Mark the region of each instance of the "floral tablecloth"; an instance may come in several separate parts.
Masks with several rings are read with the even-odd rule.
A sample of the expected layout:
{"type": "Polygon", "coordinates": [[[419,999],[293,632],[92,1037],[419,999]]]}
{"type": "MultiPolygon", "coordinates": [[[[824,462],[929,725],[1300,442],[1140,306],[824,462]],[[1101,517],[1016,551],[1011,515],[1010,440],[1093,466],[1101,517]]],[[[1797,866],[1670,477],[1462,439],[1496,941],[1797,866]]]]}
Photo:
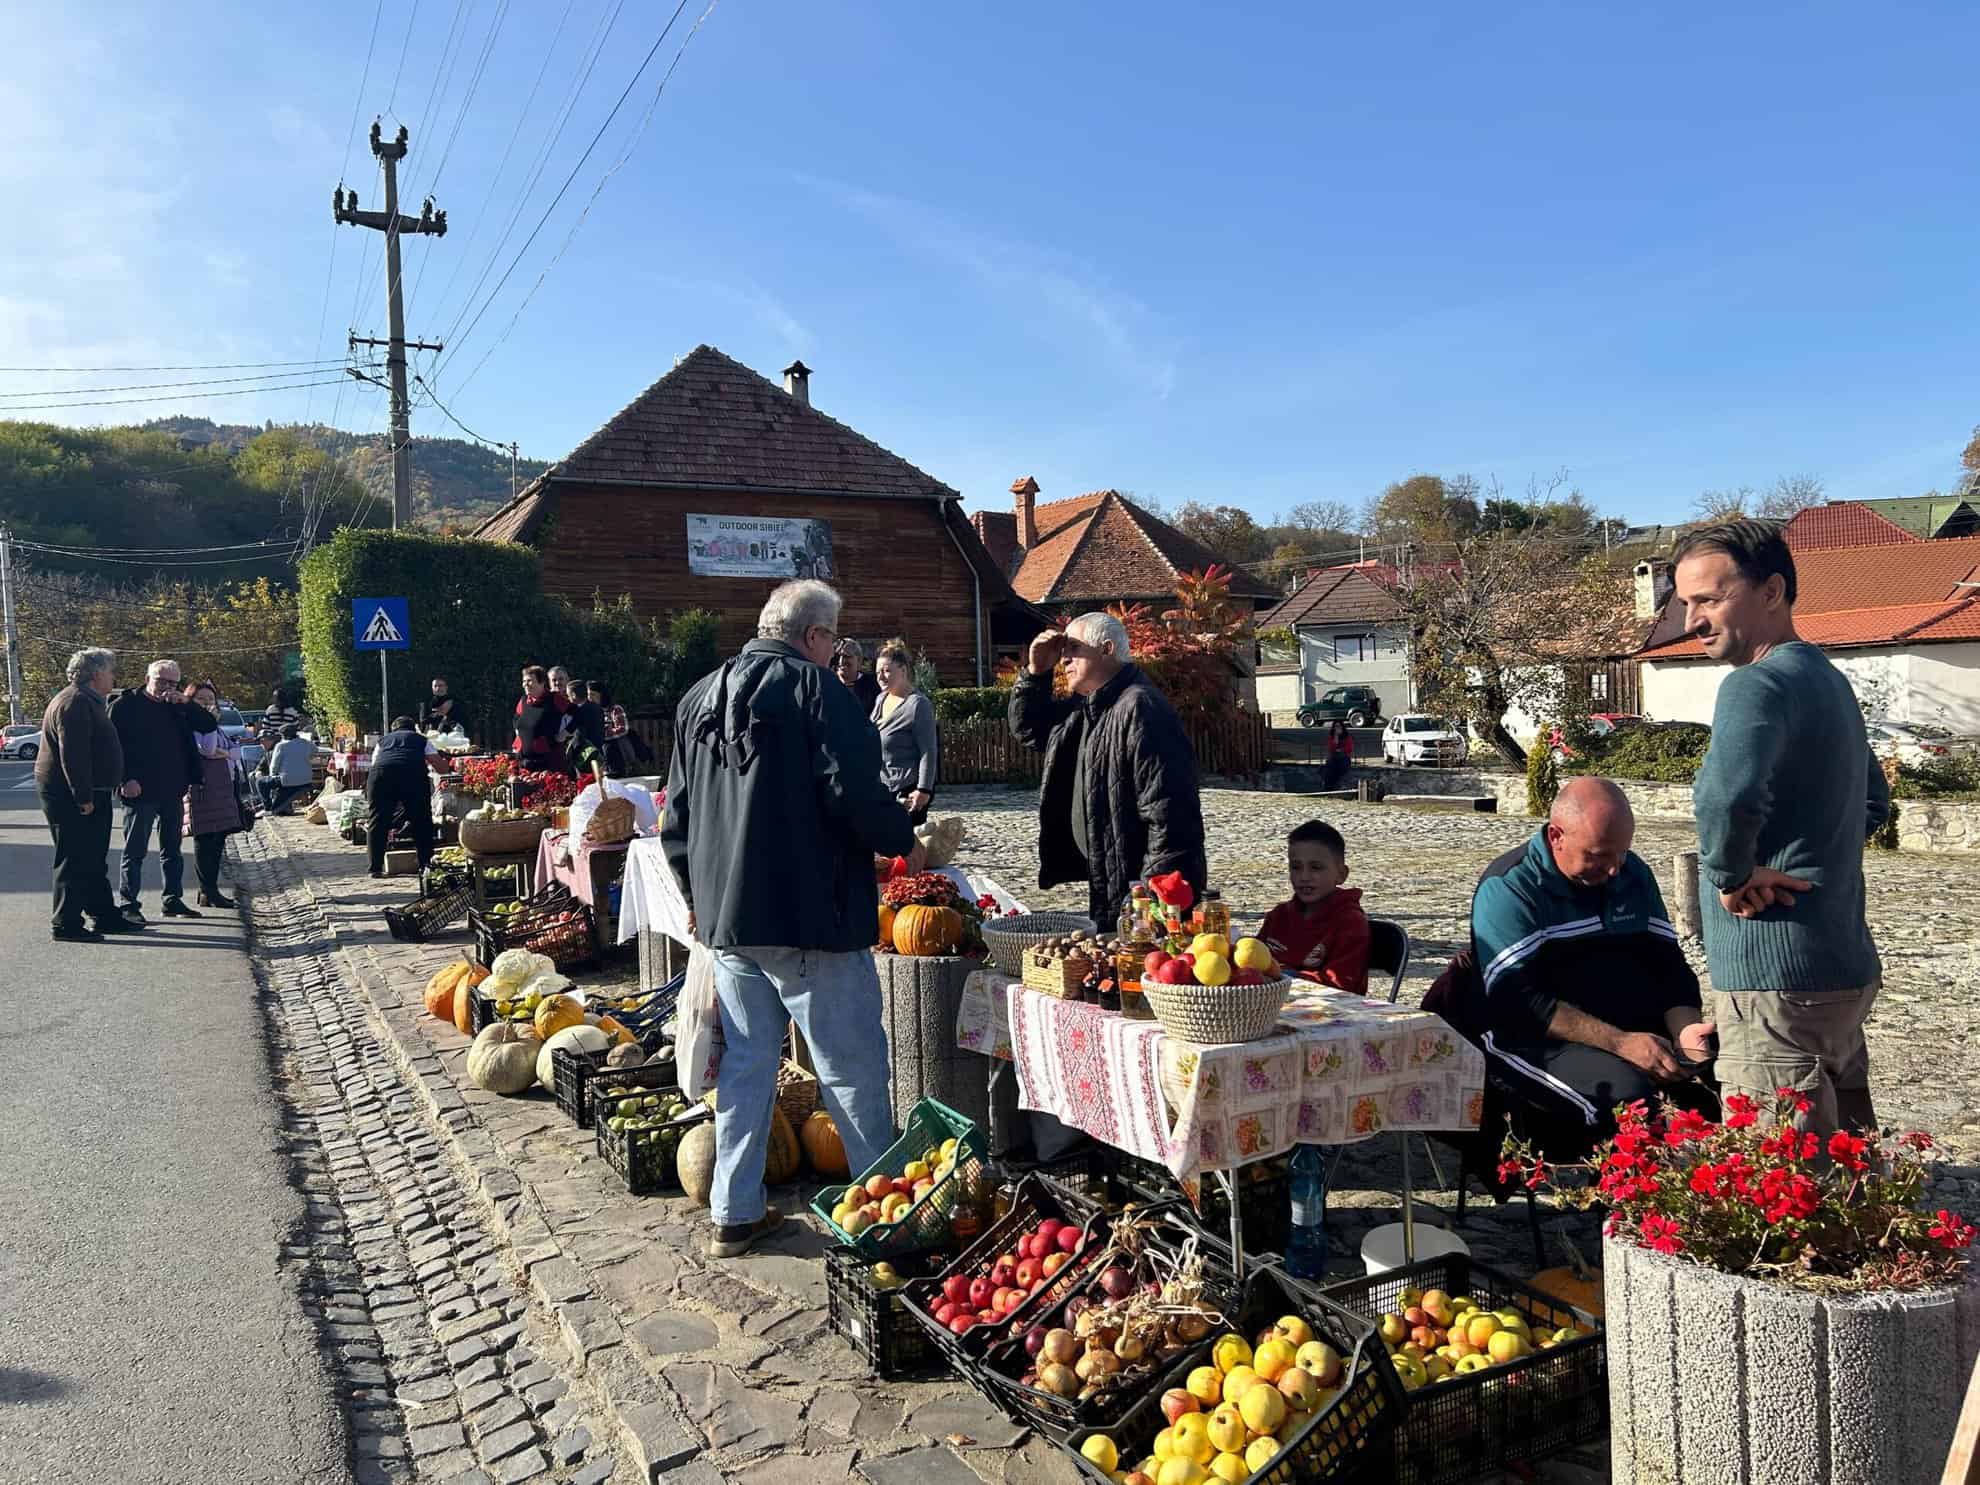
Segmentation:
{"type": "Polygon", "coordinates": [[[568,886],[577,898],[596,909],[599,905],[596,899],[597,874],[593,868],[593,856],[626,856],[630,841],[607,844],[598,844],[579,839],[573,849],[568,831],[545,830],[540,838],[532,885],[534,890],[539,890],[554,880],[568,886]]]}
{"type": "Polygon", "coordinates": [[[1297,1143],[1350,1144],[1390,1130],[1477,1129],[1482,1111],[1484,1070],[1481,1053],[1438,1016],[1417,1008],[1326,992],[1297,995],[1282,1012],[1280,1034],[1247,1044],[1203,1047],[1171,1041],[1154,1022],[1128,1020],[1088,1003],[1062,1001],[1026,988],[993,970],[972,975],[958,1022],[958,1045],[1015,1061],[1022,1106],[1046,1112],[1118,1148],[1164,1165],[1183,1180],[1205,1170],[1230,1169],[1287,1151],[1297,1143]]]}

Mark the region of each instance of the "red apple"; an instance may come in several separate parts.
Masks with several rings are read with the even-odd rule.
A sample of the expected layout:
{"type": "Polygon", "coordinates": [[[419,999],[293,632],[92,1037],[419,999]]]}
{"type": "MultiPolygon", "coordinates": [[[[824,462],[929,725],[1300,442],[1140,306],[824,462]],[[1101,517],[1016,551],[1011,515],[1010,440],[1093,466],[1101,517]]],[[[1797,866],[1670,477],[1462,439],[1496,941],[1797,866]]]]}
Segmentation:
{"type": "Polygon", "coordinates": [[[1014,1282],[1018,1261],[1010,1259],[1001,1259],[992,1267],[989,1277],[994,1286],[1007,1286],[1014,1282]]]}
{"type": "Polygon", "coordinates": [[[883,1174],[869,1178],[864,1188],[868,1197],[876,1202],[882,1200],[894,1190],[891,1179],[883,1174]]]}
{"type": "Polygon", "coordinates": [[[1041,1273],[1045,1278],[1049,1278],[1057,1274],[1070,1260],[1070,1255],[1060,1251],[1055,1251],[1044,1258],[1041,1262],[1041,1273]]]}
{"type": "Polygon", "coordinates": [[[1163,951],[1158,949],[1151,952],[1145,957],[1143,968],[1145,975],[1159,979],[1161,968],[1169,962],[1169,956],[1163,951]]]}
{"type": "Polygon", "coordinates": [[[913,1200],[918,1201],[934,1188],[932,1179],[925,1178],[914,1183],[912,1190],[913,1200]]]}
{"type": "Polygon", "coordinates": [[[1172,1426],[1181,1416],[1202,1411],[1200,1401],[1185,1389],[1171,1388],[1162,1395],[1160,1407],[1165,1418],[1172,1426]]]}
{"type": "Polygon", "coordinates": [[[964,1314],[955,1317],[949,1323],[949,1328],[958,1335],[962,1334],[977,1322],[973,1315],[964,1314]]]}
{"type": "Polygon", "coordinates": [[[1045,1218],[1038,1226],[1036,1230],[1038,1235],[1044,1238],[1050,1243],[1056,1243],[1058,1232],[1068,1224],[1057,1218],[1045,1218]]]}
{"type": "Polygon", "coordinates": [[[1036,1284],[1041,1276],[1040,1260],[1035,1258],[1027,1258],[1019,1265],[1016,1276],[1016,1281],[1019,1286],[1027,1291],[1036,1284]]]}
{"type": "Polygon", "coordinates": [[[976,1278],[969,1286],[969,1303],[974,1309],[981,1310],[988,1304],[991,1297],[999,1286],[986,1278],[976,1278]]]}
{"type": "Polygon", "coordinates": [[[943,1325],[947,1325],[956,1313],[956,1306],[949,1302],[944,1301],[935,1307],[932,1313],[935,1319],[943,1325]]]}
{"type": "Polygon", "coordinates": [[[1061,1250],[1068,1255],[1077,1254],[1081,1245],[1081,1230],[1076,1228],[1068,1227],[1061,1230],[1058,1236],[1058,1243],[1061,1250]]]}
{"type": "Polygon", "coordinates": [[[942,1294],[949,1302],[960,1303],[967,1298],[970,1286],[968,1277],[958,1274],[946,1278],[942,1285],[942,1294]]]}

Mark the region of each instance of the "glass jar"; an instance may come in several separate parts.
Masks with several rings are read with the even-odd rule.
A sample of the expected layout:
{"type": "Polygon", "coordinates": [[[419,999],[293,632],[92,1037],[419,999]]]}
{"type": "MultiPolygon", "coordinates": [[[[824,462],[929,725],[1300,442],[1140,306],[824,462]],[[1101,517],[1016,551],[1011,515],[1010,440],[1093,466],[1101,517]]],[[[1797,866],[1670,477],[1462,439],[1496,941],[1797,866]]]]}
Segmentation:
{"type": "Polygon", "coordinates": [[[1153,1019],[1153,1013],[1147,1002],[1141,983],[1146,958],[1154,946],[1150,925],[1149,902],[1138,892],[1123,910],[1120,933],[1121,947],[1115,958],[1115,968],[1121,1014],[1126,1018],[1141,1020],[1153,1019]]]}
{"type": "Polygon", "coordinates": [[[1219,891],[1212,889],[1205,892],[1198,914],[1198,932],[1229,938],[1231,918],[1229,907],[1222,899],[1219,891]]]}

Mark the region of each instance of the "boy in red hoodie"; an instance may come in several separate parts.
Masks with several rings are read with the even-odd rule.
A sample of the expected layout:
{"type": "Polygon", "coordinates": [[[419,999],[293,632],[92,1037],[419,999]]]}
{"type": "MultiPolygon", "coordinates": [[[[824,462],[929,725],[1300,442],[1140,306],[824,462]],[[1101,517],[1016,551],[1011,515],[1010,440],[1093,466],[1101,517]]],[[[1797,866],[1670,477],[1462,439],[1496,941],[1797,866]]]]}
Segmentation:
{"type": "Polygon", "coordinates": [[[1366,994],[1370,946],[1368,919],[1360,904],[1361,890],[1341,887],[1348,876],[1344,840],[1336,828],[1315,819],[1293,829],[1288,840],[1289,872],[1294,898],[1274,908],[1265,919],[1259,935],[1288,973],[1355,994],[1366,994]]]}

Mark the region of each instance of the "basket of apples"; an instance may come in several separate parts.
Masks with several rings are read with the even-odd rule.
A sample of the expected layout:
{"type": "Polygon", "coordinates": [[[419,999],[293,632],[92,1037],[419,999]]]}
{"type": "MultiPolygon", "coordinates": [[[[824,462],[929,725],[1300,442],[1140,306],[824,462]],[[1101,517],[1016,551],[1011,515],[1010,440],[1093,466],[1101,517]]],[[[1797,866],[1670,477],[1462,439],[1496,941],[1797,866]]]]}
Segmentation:
{"type": "Polygon", "coordinates": [[[1106,1245],[1112,1219],[1102,1211],[1079,1212],[1063,1204],[1041,1178],[1029,1175],[1017,1184],[1011,1208],[938,1276],[908,1285],[907,1306],[954,1365],[966,1374],[973,1374],[976,1362],[996,1342],[1025,1334],[1031,1316],[1058,1303],[1088,1278],[1106,1245]]]}
{"type": "Polygon", "coordinates": [[[1256,938],[1242,938],[1234,945],[1222,934],[1200,933],[1186,943],[1180,937],[1149,953],[1144,963],[1142,991],[1166,1033],[1175,1040],[1202,1045],[1250,1042],[1272,1035],[1291,987],[1265,944],[1256,938]]]}
{"type": "Polygon", "coordinates": [[[812,1202],[812,1209],[837,1240],[869,1259],[891,1258],[942,1246],[949,1241],[951,1215],[984,1182],[985,1135],[975,1123],[935,1099],[923,1098],[911,1111],[902,1134],[873,1167],[852,1183],[825,1187],[812,1202]]]}

